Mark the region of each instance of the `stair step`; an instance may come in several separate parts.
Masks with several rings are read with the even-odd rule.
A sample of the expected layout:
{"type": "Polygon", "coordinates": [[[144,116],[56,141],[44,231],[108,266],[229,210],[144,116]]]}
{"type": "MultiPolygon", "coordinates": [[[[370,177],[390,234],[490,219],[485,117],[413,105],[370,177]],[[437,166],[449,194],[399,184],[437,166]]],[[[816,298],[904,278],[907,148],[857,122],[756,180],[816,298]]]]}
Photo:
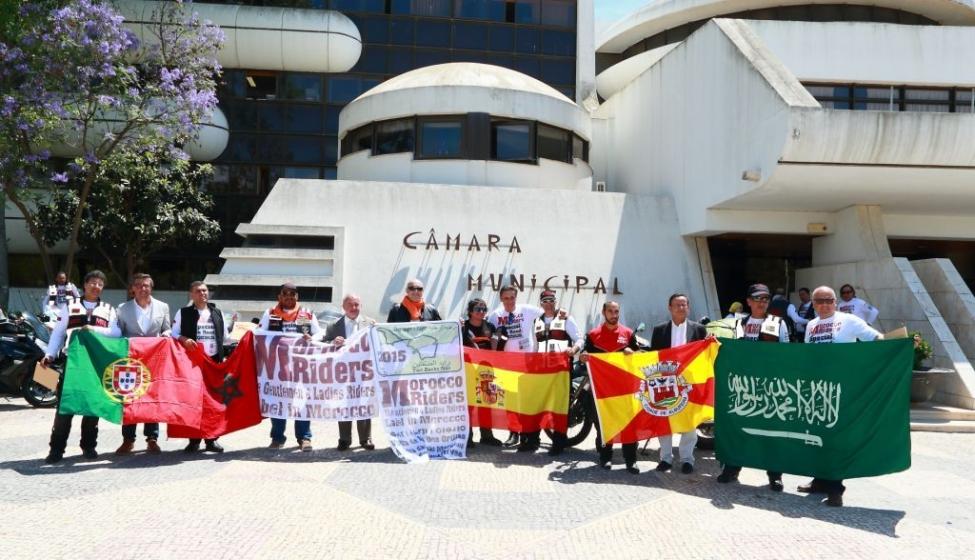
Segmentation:
{"type": "Polygon", "coordinates": [[[910,415],[912,421],[941,421],[956,420],[975,421],[975,410],[971,410],[951,407],[937,404],[924,403],[922,404],[916,404],[911,406],[910,415]]]}
{"type": "Polygon", "coordinates": [[[915,421],[912,413],[912,420],[910,426],[911,431],[926,432],[965,433],[975,433],[975,421],[967,420],[927,420],[915,421]]]}

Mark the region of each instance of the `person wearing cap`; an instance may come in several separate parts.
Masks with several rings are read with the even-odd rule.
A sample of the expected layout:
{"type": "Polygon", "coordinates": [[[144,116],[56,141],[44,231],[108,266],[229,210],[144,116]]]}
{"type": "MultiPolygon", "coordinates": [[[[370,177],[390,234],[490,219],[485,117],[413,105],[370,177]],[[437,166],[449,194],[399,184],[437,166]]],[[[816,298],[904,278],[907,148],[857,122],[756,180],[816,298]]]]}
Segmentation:
{"type": "MultiPolygon", "coordinates": [[[[486,302],[478,297],[469,301],[467,308],[467,318],[461,322],[463,346],[487,350],[497,350],[499,343],[496,327],[485,319],[488,309],[486,302]]],[[[491,428],[479,427],[480,443],[490,446],[500,447],[503,443],[494,436],[491,428]]],[[[472,428],[469,428],[468,447],[474,447],[472,428]]]]}
{"type": "MultiPolygon", "coordinates": [[[[571,368],[571,357],[581,350],[584,341],[581,335],[576,321],[570,316],[559,313],[555,291],[547,289],[540,293],[540,304],[543,312],[534,322],[534,334],[538,352],[563,352],[569,359],[571,368]]],[[[551,456],[558,455],[564,450],[567,438],[567,434],[559,432],[553,430],[553,440],[548,452],[551,456]]],[[[540,432],[525,433],[524,444],[519,446],[518,451],[536,451],[540,444],[540,432]]]]}
{"type": "Polygon", "coordinates": [[[428,321],[438,321],[442,320],[438,311],[435,307],[424,300],[424,284],[418,279],[413,278],[407,282],[405,295],[401,303],[394,305],[388,314],[386,323],[394,323],[428,321]]]}
{"type": "MultiPolygon", "coordinates": [[[[619,352],[629,355],[639,350],[639,346],[634,331],[619,322],[620,314],[620,306],[618,302],[612,301],[605,301],[602,307],[604,322],[590,331],[586,336],[584,349],[580,356],[580,360],[584,363],[588,362],[589,354],[619,352]]],[[[595,425],[596,429],[596,447],[599,457],[599,467],[606,469],[611,469],[613,449],[612,443],[603,444],[600,422],[596,421],[595,425]]],[[[622,443],[622,451],[628,473],[636,475],[640,472],[636,465],[637,459],[637,443],[622,443]]]]}
{"type": "MultiPolygon", "coordinates": [[[[267,331],[278,332],[302,336],[307,340],[319,339],[322,335],[322,331],[317,319],[311,311],[298,305],[298,290],[295,284],[289,282],[281,285],[277,298],[278,302],[276,306],[265,311],[259,323],[259,329],[267,331]]],[[[294,422],[295,436],[301,451],[306,452],[312,451],[312,434],[309,420],[296,420],[294,422]]],[[[287,439],[285,435],[287,420],[280,418],[271,418],[270,448],[277,449],[282,448],[287,439]]]]}
{"type": "MultiPolygon", "coordinates": [[[[850,343],[860,341],[882,340],[885,336],[868,325],[866,321],[855,315],[837,310],[836,294],[831,287],[821,286],[814,290],[812,300],[817,316],[808,323],[805,338],[805,343],[850,343]]],[[[800,493],[824,493],[828,496],[825,502],[827,506],[840,507],[844,504],[842,497],[845,490],[842,480],[832,480],[815,478],[808,483],[797,488],[800,493]]]]}
{"type": "MultiPolygon", "coordinates": [[[[779,317],[769,314],[770,292],[766,284],[753,284],[748,288],[746,301],[751,311],[749,317],[736,320],[735,331],[735,338],[755,341],[789,343],[789,333],[785,321],[779,317]]],[[[724,465],[721,473],[717,478],[717,483],[724,483],[737,482],[741,470],[741,466],[724,465]]],[[[776,492],[781,492],[783,488],[782,479],[782,473],[766,471],[770,489],[776,492]]]]}
{"type": "MultiPolygon", "coordinates": [[[[688,319],[690,310],[688,296],[681,293],[676,293],[671,295],[668,301],[668,309],[671,316],[670,320],[655,326],[652,331],[650,345],[651,351],[657,351],[677,347],[688,343],[705,339],[707,335],[707,331],[704,325],[688,319]]],[[[693,452],[698,438],[696,428],[680,434],[679,457],[682,463],[681,472],[689,475],[694,469],[694,457],[693,452]]],[[[660,460],[655,470],[659,472],[665,472],[671,469],[673,461],[673,438],[670,434],[658,437],[660,444],[660,460]]]]}

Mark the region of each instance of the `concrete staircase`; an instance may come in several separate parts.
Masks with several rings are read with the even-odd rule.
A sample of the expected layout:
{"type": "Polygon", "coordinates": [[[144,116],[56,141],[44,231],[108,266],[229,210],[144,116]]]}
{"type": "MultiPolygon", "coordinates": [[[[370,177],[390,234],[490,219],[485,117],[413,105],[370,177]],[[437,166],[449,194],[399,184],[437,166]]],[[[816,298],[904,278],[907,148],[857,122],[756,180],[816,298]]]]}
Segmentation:
{"type": "Polygon", "coordinates": [[[929,403],[911,404],[910,418],[912,431],[955,433],[975,433],[975,410],[970,410],[929,403]]]}

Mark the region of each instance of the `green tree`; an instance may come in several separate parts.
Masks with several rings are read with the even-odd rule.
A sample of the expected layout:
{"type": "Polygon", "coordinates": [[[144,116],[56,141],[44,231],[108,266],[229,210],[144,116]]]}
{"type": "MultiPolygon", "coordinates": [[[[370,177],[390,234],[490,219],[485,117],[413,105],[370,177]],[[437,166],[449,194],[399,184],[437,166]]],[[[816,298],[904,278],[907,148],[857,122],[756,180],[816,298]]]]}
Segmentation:
{"type": "MultiPolygon", "coordinates": [[[[219,223],[208,215],[213,206],[212,198],[200,189],[201,183],[212,174],[212,166],[172,157],[167,151],[149,152],[138,154],[122,151],[107,158],[93,179],[79,238],[81,247],[101,257],[110,273],[124,285],[133,273],[144,269],[148,257],[161,249],[214,242],[220,234],[219,223]]],[[[38,204],[37,215],[43,234],[52,236],[64,231],[77,212],[82,181],[76,179],[66,188],[55,191],[49,200],[38,204]]]]}

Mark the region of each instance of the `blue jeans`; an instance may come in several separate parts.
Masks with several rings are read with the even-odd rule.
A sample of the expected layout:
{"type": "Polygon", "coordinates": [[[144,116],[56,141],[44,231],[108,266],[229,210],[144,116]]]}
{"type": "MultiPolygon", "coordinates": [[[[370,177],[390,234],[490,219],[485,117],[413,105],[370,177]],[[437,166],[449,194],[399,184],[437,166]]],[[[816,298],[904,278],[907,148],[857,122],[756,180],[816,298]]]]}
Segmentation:
{"type": "MultiPolygon", "coordinates": [[[[286,419],[271,418],[271,431],[270,436],[273,441],[282,443],[286,441],[285,433],[287,421],[286,419]]],[[[312,439],[312,433],[310,427],[310,421],[306,420],[295,420],[294,423],[295,436],[298,441],[312,439]]]]}

